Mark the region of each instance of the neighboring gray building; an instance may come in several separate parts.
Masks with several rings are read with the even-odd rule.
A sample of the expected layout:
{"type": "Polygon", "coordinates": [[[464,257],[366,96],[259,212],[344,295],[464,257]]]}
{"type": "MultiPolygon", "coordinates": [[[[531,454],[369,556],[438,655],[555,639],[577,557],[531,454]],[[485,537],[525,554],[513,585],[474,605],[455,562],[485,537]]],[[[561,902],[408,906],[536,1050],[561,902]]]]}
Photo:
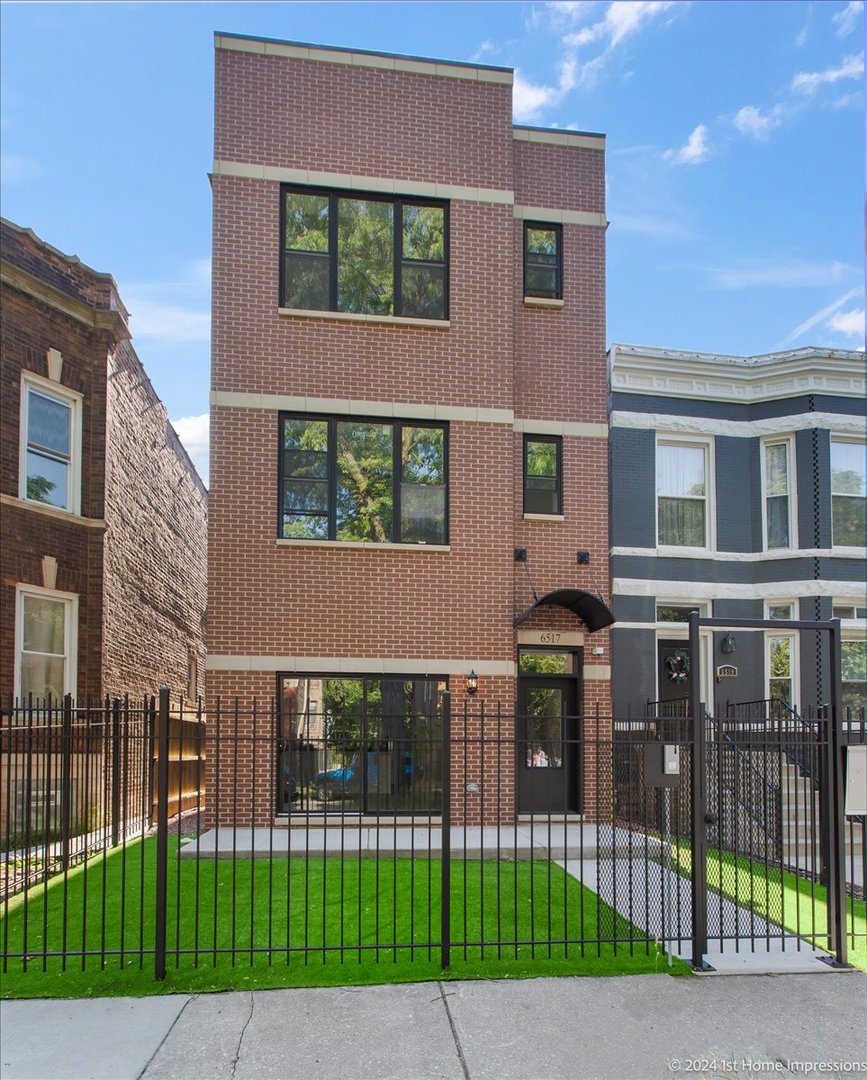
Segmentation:
{"type": "MultiPolygon", "coordinates": [[[[704,615],[723,618],[842,619],[844,703],[864,707],[867,660],[865,498],[865,360],[863,352],[808,348],[748,358],[617,345],[609,350],[611,530],[613,692],[615,716],[643,715],[648,703],[685,697],[695,673],[685,671],[686,613],[697,607],[704,615]]],[[[701,695],[711,708],[776,697],[804,710],[827,700],[829,689],[819,633],[731,630],[701,632],[701,695]]]]}

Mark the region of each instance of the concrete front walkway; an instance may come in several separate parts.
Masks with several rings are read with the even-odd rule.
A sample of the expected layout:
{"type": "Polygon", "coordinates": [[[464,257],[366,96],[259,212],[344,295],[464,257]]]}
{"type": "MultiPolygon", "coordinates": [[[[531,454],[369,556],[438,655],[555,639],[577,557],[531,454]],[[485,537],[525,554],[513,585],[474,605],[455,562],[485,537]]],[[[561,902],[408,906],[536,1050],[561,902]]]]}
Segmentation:
{"type": "MultiPolygon", "coordinates": [[[[667,951],[691,963],[692,912],[691,883],[686,877],[653,861],[641,864],[640,871],[626,860],[588,860],[555,860],[635,926],[648,932],[667,951]]],[[[755,912],[717,893],[708,892],[708,950],[704,957],[715,974],[831,974],[835,969],[823,960],[829,955],[811,943],[758,916],[755,912]]]]}
{"type": "MultiPolygon", "coordinates": [[[[338,819],[334,825],[312,825],[308,828],[259,828],[223,827],[212,829],[182,845],[182,858],[234,857],[239,858],[313,854],[411,857],[429,854],[438,858],[442,851],[442,827],[436,823],[411,826],[397,823],[393,825],[340,824],[338,819]]],[[[541,823],[477,827],[453,826],[450,831],[452,857],[520,859],[633,857],[643,859],[644,853],[660,855],[662,843],[627,829],[606,825],[548,821],[541,823]]]]}
{"type": "Polygon", "coordinates": [[[285,1080],[288,1076],[312,1080],[659,1080],[679,1076],[749,1080],[760,1075],[849,1077],[867,1070],[867,976],[849,972],[829,980],[799,976],[717,979],[672,978],[666,975],[410,984],[373,987],[294,989],[202,995],[62,1001],[0,1002],[0,1072],[5,1080],[285,1080]]]}

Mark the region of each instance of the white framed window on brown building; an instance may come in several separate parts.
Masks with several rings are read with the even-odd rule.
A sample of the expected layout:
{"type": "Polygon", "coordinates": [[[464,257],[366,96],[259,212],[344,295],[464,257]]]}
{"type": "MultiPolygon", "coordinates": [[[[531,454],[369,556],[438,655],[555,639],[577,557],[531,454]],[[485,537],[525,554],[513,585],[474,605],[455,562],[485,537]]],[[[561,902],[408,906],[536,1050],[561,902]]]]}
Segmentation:
{"type": "Polygon", "coordinates": [[[16,587],[15,695],[20,701],[32,697],[34,701],[43,701],[49,697],[56,699],[66,694],[76,694],[78,599],[76,595],[22,584],[16,587]]]}
{"type": "Polygon", "coordinates": [[[26,374],[22,376],[21,399],[20,498],[77,514],[80,510],[81,495],[80,491],[81,395],[36,375],[26,374]]]}

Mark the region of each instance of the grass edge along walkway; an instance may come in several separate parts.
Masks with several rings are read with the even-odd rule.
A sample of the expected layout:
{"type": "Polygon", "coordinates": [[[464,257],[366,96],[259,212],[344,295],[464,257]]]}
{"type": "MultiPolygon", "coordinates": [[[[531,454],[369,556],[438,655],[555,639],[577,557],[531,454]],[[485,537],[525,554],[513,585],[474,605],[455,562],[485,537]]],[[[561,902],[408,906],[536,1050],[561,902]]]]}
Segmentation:
{"type": "MultiPolygon", "coordinates": [[[[825,886],[803,875],[720,849],[709,848],[707,855],[707,881],[709,890],[755,913],[759,917],[790,932],[822,949],[827,949],[827,891],[825,886]]],[[[867,971],[867,902],[846,895],[847,959],[854,967],[867,971]]],[[[671,846],[672,866],[689,879],[692,866],[692,850],[688,843],[681,841],[671,846]]]]}
{"type": "Polygon", "coordinates": [[[31,960],[9,959],[0,979],[0,997],[90,997],[286,987],[416,982],[429,980],[655,973],[689,974],[688,965],[676,958],[670,960],[655,943],[552,861],[455,860],[452,864],[451,919],[452,937],[451,966],[440,968],[439,860],[300,858],[190,860],[177,858],[177,839],[170,840],[167,979],[157,983],[153,974],[155,838],[133,842],[11,900],[7,920],[0,919],[0,942],[7,953],[26,951],[31,960]],[[43,940],[51,953],[64,947],[73,956],[43,960],[43,940]],[[512,944],[479,945],[486,935],[512,944]],[[538,939],[568,939],[571,943],[550,945],[538,939]],[[287,907],[291,914],[287,950],[287,907]]]}

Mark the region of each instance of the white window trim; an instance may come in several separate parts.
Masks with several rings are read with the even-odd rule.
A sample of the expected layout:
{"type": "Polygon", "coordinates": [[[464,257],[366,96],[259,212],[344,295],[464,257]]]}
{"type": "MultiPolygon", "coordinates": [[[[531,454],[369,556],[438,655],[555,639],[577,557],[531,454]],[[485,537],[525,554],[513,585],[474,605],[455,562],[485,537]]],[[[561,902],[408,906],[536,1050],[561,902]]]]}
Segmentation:
{"type": "MultiPolygon", "coordinates": [[[[687,600],[656,596],[654,618],[655,635],[654,654],[656,658],[656,696],[658,701],[661,697],[661,686],[659,685],[658,644],[660,640],[682,640],[687,644],[689,639],[688,623],[681,623],[656,621],[656,609],[661,606],[686,607],[698,610],[701,617],[711,617],[711,600],[687,600]]],[[[699,628],[699,650],[700,658],[699,685],[701,701],[711,702],[713,682],[712,655],[713,630],[709,628],[699,628]]]]}
{"type": "MultiPolygon", "coordinates": [[[[831,448],[835,442],[858,445],[867,453],[867,440],[849,434],[832,431],[830,435],[828,479],[830,493],[831,531],[831,541],[832,547],[835,551],[848,554],[854,557],[863,558],[867,555],[867,546],[863,547],[836,544],[833,534],[833,502],[835,495],[833,489],[833,478],[831,462],[831,448]]],[[[859,497],[857,496],[848,496],[843,493],[839,493],[840,497],[859,497]]]]}
{"type": "MultiPolygon", "coordinates": [[[[796,631],[782,629],[778,632],[767,630],[764,634],[764,683],[766,698],[771,699],[770,685],[771,679],[771,640],[775,638],[787,638],[791,641],[790,654],[790,680],[792,688],[792,701],[788,703],[794,711],[798,712],[801,688],[800,677],[800,633],[796,631]]],[[[770,620],[769,614],[771,606],[787,605],[791,606],[792,621],[799,619],[799,605],[797,600],[791,596],[765,600],[764,618],[770,620]]]]}
{"type": "Polygon", "coordinates": [[[716,551],[715,478],[715,462],[714,458],[715,442],[713,437],[697,437],[657,431],[655,443],[654,472],[654,515],[656,547],[658,555],[676,557],[680,555],[702,555],[716,551]],[[657,463],[659,445],[674,445],[675,443],[704,449],[705,459],[705,546],[697,547],[666,544],[661,543],[659,537],[659,501],[657,463]]]}
{"type": "Polygon", "coordinates": [[[790,551],[798,549],[796,501],[797,486],[794,438],[790,435],[785,436],[769,436],[761,440],[760,466],[761,490],[762,551],[773,553],[790,551]],[[773,445],[785,445],[787,454],[787,474],[788,526],[789,544],[771,549],[768,545],[767,524],[767,500],[769,496],[767,488],[766,465],[766,452],[768,447],[773,445]]]}
{"type": "Polygon", "coordinates": [[[27,498],[28,392],[32,389],[70,406],[70,443],[68,505],[64,507],[49,506],[61,514],[80,516],[81,501],[82,419],[82,395],[59,384],[30,372],[22,372],[19,432],[19,498],[29,505],[42,507],[51,505],[27,498]]]}
{"type": "Polygon", "coordinates": [[[79,598],[77,594],[47,589],[33,585],[17,584],[16,588],[15,617],[14,698],[21,699],[21,662],[24,638],[23,631],[24,597],[29,596],[62,601],[66,608],[66,649],[64,671],[64,692],[75,698],[77,694],[78,628],[78,604],[79,598]]]}

